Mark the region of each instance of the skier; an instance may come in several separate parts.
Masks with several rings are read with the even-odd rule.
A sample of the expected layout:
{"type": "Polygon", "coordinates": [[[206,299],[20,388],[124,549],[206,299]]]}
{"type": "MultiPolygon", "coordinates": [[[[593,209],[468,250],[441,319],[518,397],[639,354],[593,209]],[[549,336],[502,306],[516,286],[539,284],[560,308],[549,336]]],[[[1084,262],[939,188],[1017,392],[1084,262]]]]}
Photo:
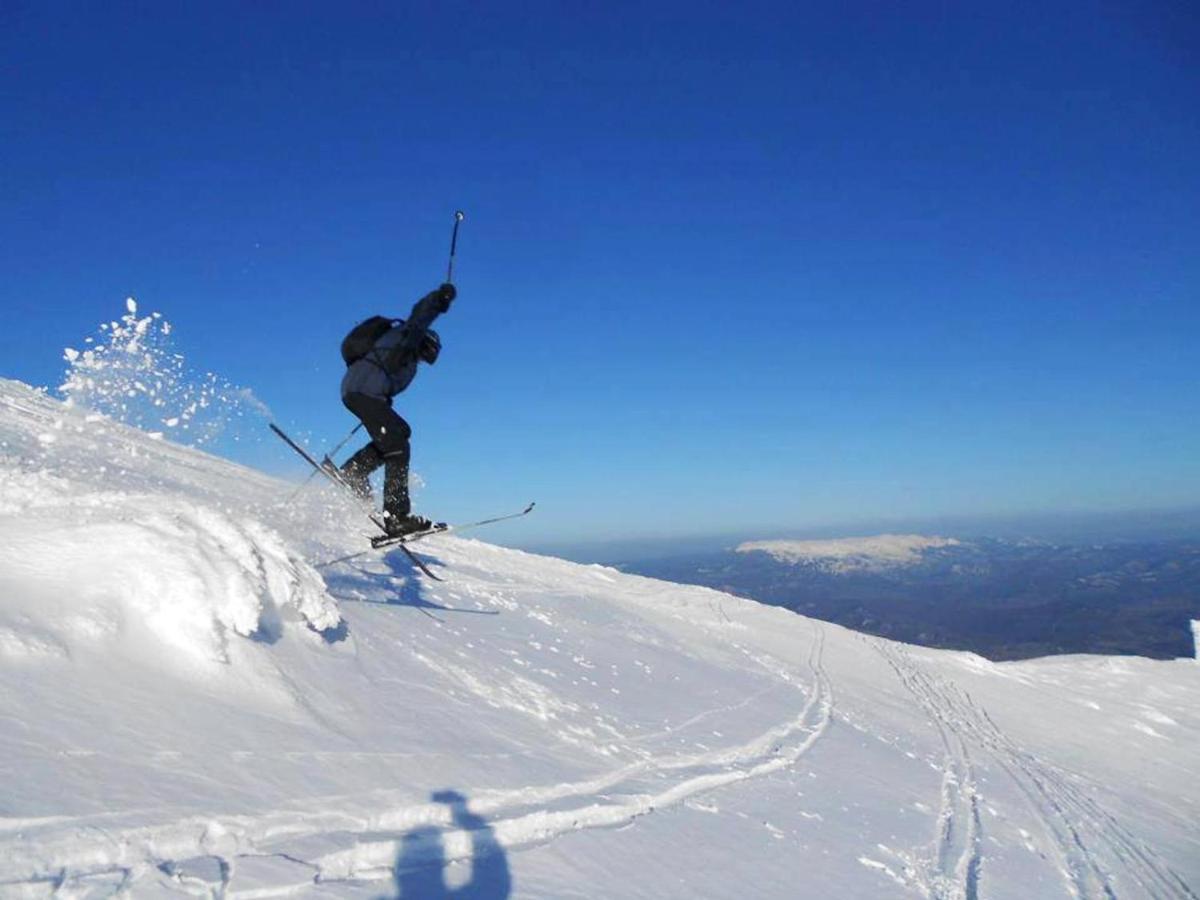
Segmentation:
{"type": "Polygon", "coordinates": [[[409,493],[410,425],[392,409],[392,398],[406,389],[415,377],[419,363],[435,364],[441,349],[439,335],[429,326],[449,308],[456,295],[454,284],[447,282],[417,302],[406,320],[390,320],[376,315],[355,327],[342,343],[342,355],[348,367],[341,384],[342,403],[363,425],[372,439],[340,468],[340,477],[365,499],[372,498],[368,478],[380,465],[385,467],[383,503],[385,529],[391,538],[434,528],[430,519],[412,514],[409,493]]]}

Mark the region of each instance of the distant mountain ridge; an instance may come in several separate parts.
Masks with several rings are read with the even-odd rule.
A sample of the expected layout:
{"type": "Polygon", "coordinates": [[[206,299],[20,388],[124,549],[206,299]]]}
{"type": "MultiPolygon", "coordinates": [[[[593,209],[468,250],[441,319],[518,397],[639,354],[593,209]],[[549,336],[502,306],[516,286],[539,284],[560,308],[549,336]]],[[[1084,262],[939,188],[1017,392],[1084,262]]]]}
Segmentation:
{"type": "Polygon", "coordinates": [[[1200,616],[1200,541],[1175,540],[1075,545],[1023,539],[929,537],[921,535],[880,535],[872,537],[793,541],[781,540],[744,542],[731,551],[692,554],[627,564],[625,570],[681,582],[703,585],[895,639],[932,646],[973,651],[994,659],[1017,659],[1063,653],[1133,654],[1165,659],[1191,656],[1194,645],[1189,623],[1200,616]]]}
{"type": "Polygon", "coordinates": [[[895,567],[915,565],[929,549],[960,545],[960,541],[950,538],[934,537],[911,534],[883,534],[869,537],[855,537],[821,540],[773,540],[744,542],[735,549],[738,553],[764,552],[781,562],[816,566],[835,573],[869,570],[877,571],[895,567]]]}

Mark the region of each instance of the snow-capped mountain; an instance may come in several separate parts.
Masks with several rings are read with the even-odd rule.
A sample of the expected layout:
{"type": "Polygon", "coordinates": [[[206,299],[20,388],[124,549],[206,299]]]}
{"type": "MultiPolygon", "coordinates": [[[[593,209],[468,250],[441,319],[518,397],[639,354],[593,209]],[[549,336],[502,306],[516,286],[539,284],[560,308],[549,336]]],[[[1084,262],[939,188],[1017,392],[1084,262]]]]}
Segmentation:
{"type": "Polygon", "coordinates": [[[0,382],[0,857],[1,896],[713,897],[1194,897],[1200,892],[1199,666],[1194,662],[1075,656],[996,665],[971,654],[913,648],[719,593],[536,556],[446,534],[417,545],[444,581],[422,579],[401,554],[370,553],[342,565],[322,563],[365,547],[362,511],[330,489],[313,486],[291,501],[294,486],[61,404],[16,382],[0,382]]]}
{"type": "Polygon", "coordinates": [[[875,536],[816,540],[773,540],[744,542],[735,549],[739,553],[764,552],[783,563],[815,566],[834,573],[844,573],[862,570],[875,571],[914,565],[920,562],[925,551],[938,548],[958,546],[960,542],[951,538],[906,534],[884,534],[875,536]]]}

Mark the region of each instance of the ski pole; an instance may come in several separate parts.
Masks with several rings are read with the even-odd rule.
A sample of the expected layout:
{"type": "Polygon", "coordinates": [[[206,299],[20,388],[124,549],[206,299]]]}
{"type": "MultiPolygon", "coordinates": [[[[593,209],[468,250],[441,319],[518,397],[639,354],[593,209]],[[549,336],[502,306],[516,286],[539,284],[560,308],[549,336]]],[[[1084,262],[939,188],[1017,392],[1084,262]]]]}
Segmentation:
{"type": "Polygon", "coordinates": [[[448,284],[453,282],[453,268],[455,259],[457,239],[460,223],[465,219],[465,213],[459,209],[454,215],[455,219],[452,234],[448,268],[446,280],[448,284]]]}
{"type": "MultiPolygon", "coordinates": [[[[325,455],[325,459],[331,459],[364,425],[360,422],[334,448],[325,455]]],[[[286,502],[290,504],[307,486],[317,473],[314,469],[309,475],[293,492],[288,498],[286,502]]]]}
{"type": "Polygon", "coordinates": [[[349,434],[326,455],[327,457],[331,458],[338,453],[353,436],[363,427],[363,423],[360,422],[351,430],[349,434]]]}

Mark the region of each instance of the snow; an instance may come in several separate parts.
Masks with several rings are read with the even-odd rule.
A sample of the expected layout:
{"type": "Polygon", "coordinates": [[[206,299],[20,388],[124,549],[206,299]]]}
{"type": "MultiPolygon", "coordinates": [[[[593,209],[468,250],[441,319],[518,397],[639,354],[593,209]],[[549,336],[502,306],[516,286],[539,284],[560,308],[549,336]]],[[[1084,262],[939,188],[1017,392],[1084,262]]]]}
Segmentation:
{"type": "Polygon", "coordinates": [[[1200,890],[1199,668],[1193,662],[1071,656],[998,665],[968,654],[907,647],[702,588],[680,586],[443,535],[417,545],[444,581],[421,579],[401,554],[367,554],[346,565],[321,563],[363,547],[363,515],[353,502],[314,484],[289,504],[294,486],[56,401],[15,382],[0,381],[0,855],[0,896],[617,897],[1195,897],[1200,890]]]}
{"type": "Polygon", "coordinates": [[[267,416],[270,411],[247,389],[232,384],[210,372],[198,373],[187,366],[184,356],[174,350],[171,324],[158,312],[139,317],[136,299],[129,297],[125,304],[126,311],[120,320],[100,325],[98,334],[85,340],[89,347],[82,351],[69,347],[62,351],[68,366],[60,390],[68,404],[99,412],[148,430],[163,426],[177,433],[176,440],[198,446],[210,444],[218,437],[239,425],[241,418],[267,416]]]}
{"type": "Polygon", "coordinates": [[[960,545],[958,540],[933,536],[884,534],[875,536],[820,540],[779,540],[744,542],[735,549],[741,553],[764,552],[784,563],[813,565],[834,573],[846,573],[861,570],[877,570],[918,564],[925,550],[960,545]]]}

